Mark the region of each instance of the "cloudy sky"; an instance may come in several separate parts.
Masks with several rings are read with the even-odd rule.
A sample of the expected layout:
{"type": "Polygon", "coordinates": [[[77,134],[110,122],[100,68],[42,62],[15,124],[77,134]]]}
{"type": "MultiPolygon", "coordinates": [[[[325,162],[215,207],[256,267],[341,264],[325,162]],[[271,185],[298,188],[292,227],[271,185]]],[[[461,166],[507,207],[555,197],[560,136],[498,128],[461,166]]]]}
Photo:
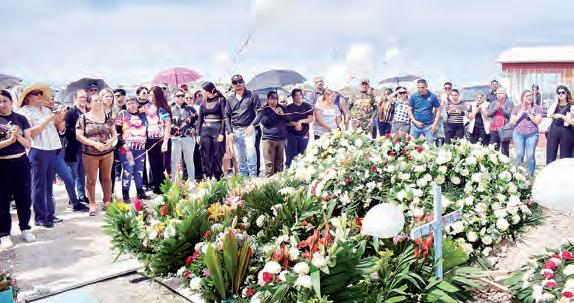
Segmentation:
{"type": "Polygon", "coordinates": [[[459,86],[484,83],[499,73],[500,67],[495,61],[502,51],[514,46],[559,45],[574,44],[574,32],[572,28],[574,1],[484,0],[480,1],[368,0],[230,0],[224,1],[186,0],[1,0],[0,5],[0,31],[4,40],[0,49],[0,72],[16,75],[28,82],[38,81],[63,84],[84,76],[103,77],[112,85],[133,85],[149,81],[157,71],[174,66],[186,66],[198,71],[205,80],[224,81],[237,71],[248,77],[271,68],[287,68],[297,70],[309,79],[319,74],[335,84],[366,77],[376,80],[395,75],[412,73],[426,77],[435,86],[449,79],[459,86]]]}

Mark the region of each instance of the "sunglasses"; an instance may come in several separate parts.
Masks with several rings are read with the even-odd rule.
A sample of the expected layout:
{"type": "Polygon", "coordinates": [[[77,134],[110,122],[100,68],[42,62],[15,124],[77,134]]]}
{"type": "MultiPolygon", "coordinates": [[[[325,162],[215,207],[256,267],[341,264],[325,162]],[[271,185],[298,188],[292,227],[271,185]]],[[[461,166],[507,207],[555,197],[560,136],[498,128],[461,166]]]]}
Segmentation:
{"type": "Polygon", "coordinates": [[[401,95],[407,94],[407,92],[406,91],[402,91],[398,93],[401,95]]]}
{"type": "Polygon", "coordinates": [[[161,87],[162,90],[167,90],[169,88],[165,87],[161,87]]]}
{"type": "Polygon", "coordinates": [[[115,94],[114,97],[119,98],[123,95],[120,94],[115,94]]]}
{"type": "Polygon", "coordinates": [[[231,84],[236,85],[242,84],[245,82],[242,80],[235,80],[231,82],[233,83],[231,84]]]}
{"type": "Polygon", "coordinates": [[[139,93],[141,94],[143,94],[146,95],[150,93],[146,91],[142,91],[142,92],[139,93]]]}
{"type": "Polygon", "coordinates": [[[566,95],[566,91],[558,91],[557,94],[560,95],[566,95]]]}
{"type": "Polygon", "coordinates": [[[43,91],[39,90],[34,90],[32,91],[28,94],[35,96],[43,96],[43,91]]]}
{"type": "Polygon", "coordinates": [[[185,95],[178,94],[177,96],[176,94],[176,97],[181,98],[185,97],[185,95]]]}

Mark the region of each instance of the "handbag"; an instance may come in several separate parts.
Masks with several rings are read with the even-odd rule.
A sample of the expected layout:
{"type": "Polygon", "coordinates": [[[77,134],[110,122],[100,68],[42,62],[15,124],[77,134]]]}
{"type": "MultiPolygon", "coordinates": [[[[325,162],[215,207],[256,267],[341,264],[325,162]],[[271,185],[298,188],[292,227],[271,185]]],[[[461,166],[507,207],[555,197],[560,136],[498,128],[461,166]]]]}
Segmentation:
{"type": "Polygon", "coordinates": [[[543,133],[547,133],[549,130],[554,120],[552,118],[548,117],[545,118],[544,117],[539,125],[539,132],[543,133]]]}
{"type": "Polygon", "coordinates": [[[513,135],[514,125],[512,124],[507,124],[503,126],[499,128],[498,128],[497,132],[501,142],[509,141],[512,139],[513,135]]]}

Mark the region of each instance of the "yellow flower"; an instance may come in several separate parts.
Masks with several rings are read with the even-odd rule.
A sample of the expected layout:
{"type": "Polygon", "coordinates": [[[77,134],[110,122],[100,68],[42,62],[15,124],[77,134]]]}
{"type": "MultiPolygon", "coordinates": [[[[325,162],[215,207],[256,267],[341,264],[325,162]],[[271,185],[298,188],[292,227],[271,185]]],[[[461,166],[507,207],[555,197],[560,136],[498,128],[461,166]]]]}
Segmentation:
{"type": "Polygon", "coordinates": [[[216,220],[220,217],[224,216],[225,212],[225,208],[223,207],[221,203],[218,202],[213,204],[208,208],[208,218],[211,220],[216,220]]]}
{"type": "Polygon", "coordinates": [[[176,210],[176,213],[177,217],[182,217],[182,214],[181,209],[178,205],[175,210],[176,210]]]}
{"type": "Polygon", "coordinates": [[[130,208],[126,203],[122,202],[117,202],[116,205],[118,209],[122,212],[126,212],[130,210],[130,208]]]}

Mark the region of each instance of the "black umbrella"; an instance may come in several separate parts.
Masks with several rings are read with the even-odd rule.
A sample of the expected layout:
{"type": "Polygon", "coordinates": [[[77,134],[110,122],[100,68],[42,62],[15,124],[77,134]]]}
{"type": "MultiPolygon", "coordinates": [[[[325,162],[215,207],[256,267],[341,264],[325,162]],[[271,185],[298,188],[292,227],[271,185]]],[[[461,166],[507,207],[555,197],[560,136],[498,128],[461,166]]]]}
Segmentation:
{"type": "Polygon", "coordinates": [[[421,78],[420,76],[412,75],[405,75],[403,76],[397,76],[384,79],[379,82],[379,84],[391,83],[395,83],[399,86],[400,82],[408,82],[420,79],[421,78]]]}
{"type": "Polygon", "coordinates": [[[276,88],[283,87],[287,85],[302,83],[307,80],[300,74],[294,71],[290,70],[270,70],[263,73],[257,75],[250,80],[246,85],[247,88],[253,90],[267,88],[276,88]]]}
{"type": "Polygon", "coordinates": [[[4,74],[0,74],[0,89],[8,89],[15,86],[21,82],[22,81],[21,79],[14,76],[4,74]]]}
{"type": "Polygon", "coordinates": [[[102,79],[88,78],[82,78],[67,85],[66,89],[61,96],[64,96],[64,102],[69,102],[77,91],[81,89],[87,89],[89,84],[90,86],[93,82],[97,85],[98,91],[100,91],[105,88],[111,87],[102,79]]]}

